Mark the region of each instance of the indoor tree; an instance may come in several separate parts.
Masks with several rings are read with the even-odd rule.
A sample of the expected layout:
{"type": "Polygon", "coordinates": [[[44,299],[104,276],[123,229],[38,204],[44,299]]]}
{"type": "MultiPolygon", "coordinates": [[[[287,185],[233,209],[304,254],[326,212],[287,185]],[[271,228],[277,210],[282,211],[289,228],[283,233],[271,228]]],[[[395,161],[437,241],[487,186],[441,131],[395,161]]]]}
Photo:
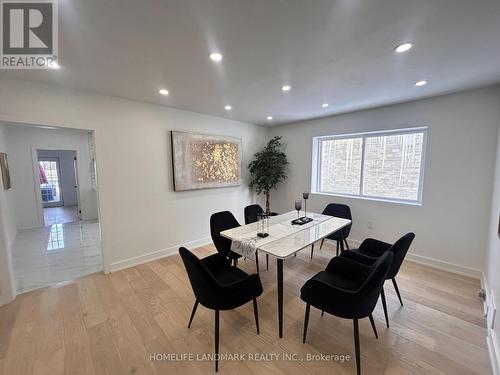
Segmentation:
{"type": "Polygon", "coordinates": [[[249,186],[259,194],[264,193],[266,197],[266,213],[270,213],[270,189],[276,189],[278,184],[287,178],[286,171],[286,167],[288,163],[286,155],[283,151],[283,146],[280,136],[274,136],[267,144],[262,151],[258,152],[254,155],[254,159],[248,166],[251,176],[251,180],[249,186]]]}

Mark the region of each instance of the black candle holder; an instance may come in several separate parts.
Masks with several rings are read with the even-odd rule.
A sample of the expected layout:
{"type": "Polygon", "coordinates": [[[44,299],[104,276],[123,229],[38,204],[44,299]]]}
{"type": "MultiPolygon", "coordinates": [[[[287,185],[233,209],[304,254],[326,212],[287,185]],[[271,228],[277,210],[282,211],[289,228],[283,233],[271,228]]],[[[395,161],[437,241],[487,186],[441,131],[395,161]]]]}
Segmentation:
{"type": "Polygon", "coordinates": [[[309,197],[309,193],[304,192],[303,195],[304,202],[304,206],[305,216],[303,217],[307,218],[307,200],[309,197]]]}

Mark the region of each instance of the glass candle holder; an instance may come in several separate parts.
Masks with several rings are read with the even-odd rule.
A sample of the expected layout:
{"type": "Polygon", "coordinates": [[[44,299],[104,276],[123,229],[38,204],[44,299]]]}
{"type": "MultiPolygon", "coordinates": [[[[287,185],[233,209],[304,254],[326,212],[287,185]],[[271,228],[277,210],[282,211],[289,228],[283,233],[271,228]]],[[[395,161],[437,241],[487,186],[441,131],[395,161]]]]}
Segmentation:
{"type": "Polygon", "coordinates": [[[302,208],[302,201],[300,200],[295,200],[295,210],[297,210],[297,216],[298,220],[300,216],[300,211],[302,208]]]}
{"type": "Polygon", "coordinates": [[[269,225],[270,219],[269,215],[265,214],[266,213],[262,213],[257,215],[257,236],[261,237],[262,238],[269,236],[269,225]]]}

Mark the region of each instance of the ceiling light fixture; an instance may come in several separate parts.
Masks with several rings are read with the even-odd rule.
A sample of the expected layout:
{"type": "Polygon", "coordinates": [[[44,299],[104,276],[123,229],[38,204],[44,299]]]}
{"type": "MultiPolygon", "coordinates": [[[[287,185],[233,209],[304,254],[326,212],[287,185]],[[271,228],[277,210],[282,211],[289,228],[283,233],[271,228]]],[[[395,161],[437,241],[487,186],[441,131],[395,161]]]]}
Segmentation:
{"type": "Polygon", "coordinates": [[[217,62],[223,61],[222,60],[222,56],[221,54],[217,52],[214,52],[209,55],[209,56],[212,61],[217,62]]]}
{"type": "Polygon", "coordinates": [[[328,103],[323,103],[322,106],[322,108],[326,108],[330,106],[329,105],[328,103]]]}
{"type": "Polygon", "coordinates": [[[291,90],[291,86],[287,85],[283,85],[281,89],[282,89],[283,92],[287,92],[291,90]]]}
{"type": "Polygon", "coordinates": [[[166,89],[160,89],[159,92],[159,94],[166,96],[169,95],[169,91],[166,89]]]}
{"type": "Polygon", "coordinates": [[[273,120],[273,117],[271,116],[267,116],[266,119],[269,120],[273,120]]]}
{"type": "Polygon", "coordinates": [[[407,51],[411,49],[414,45],[414,44],[410,42],[406,42],[406,43],[401,44],[395,47],[395,51],[398,53],[402,53],[407,51]]]}
{"type": "Polygon", "coordinates": [[[415,86],[420,87],[426,85],[428,82],[426,80],[422,80],[417,82],[416,81],[415,86]]]}
{"type": "Polygon", "coordinates": [[[224,107],[226,111],[230,111],[232,108],[232,107],[233,106],[227,105],[224,107]]]}

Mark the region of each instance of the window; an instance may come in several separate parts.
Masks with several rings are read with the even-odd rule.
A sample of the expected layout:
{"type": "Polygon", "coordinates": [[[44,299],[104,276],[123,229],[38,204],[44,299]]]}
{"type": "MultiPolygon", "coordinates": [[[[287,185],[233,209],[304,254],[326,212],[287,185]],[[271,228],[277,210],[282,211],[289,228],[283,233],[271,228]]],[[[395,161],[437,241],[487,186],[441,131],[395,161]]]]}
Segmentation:
{"type": "Polygon", "coordinates": [[[424,158],[427,128],[418,128],[335,136],[317,137],[313,139],[313,160],[312,191],[318,193],[360,197],[370,199],[393,201],[415,204],[421,204],[422,200],[423,172],[424,158]]]}

